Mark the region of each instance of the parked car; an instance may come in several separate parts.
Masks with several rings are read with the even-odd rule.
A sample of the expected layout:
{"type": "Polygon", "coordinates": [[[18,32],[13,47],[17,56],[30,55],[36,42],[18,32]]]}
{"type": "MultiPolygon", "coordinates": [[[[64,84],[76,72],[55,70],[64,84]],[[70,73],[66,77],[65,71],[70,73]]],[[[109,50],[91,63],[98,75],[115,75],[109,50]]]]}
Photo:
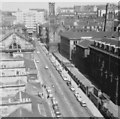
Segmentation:
{"type": "Polygon", "coordinates": [[[53,105],[58,105],[58,104],[57,100],[53,97],[51,100],[53,105]]]}
{"type": "Polygon", "coordinates": [[[82,99],[80,95],[79,97],[78,95],[77,99],[81,104],[82,99]]]}
{"type": "Polygon", "coordinates": [[[86,107],[87,106],[85,101],[83,99],[80,103],[82,107],[86,107]]]}
{"type": "Polygon", "coordinates": [[[62,115],[60,112],[57,112],[56,115],[57,119],[59,119],[57,118],[61,119],[62,115]]]}
{"type": "Polygon", "coordinates": [[[80,95],[78,94],[80,93],[76,92],[74,94],[76,98],[80,95]]]}
{"type": "Polygon", "coordinates": [[[39,63],[39,60],[36,60],[36,63],[39,63]]]}
{"type": "Polygon", "coordinates": [[[49,98],[53,98],[53,94],[50,92],[48,95],[49,98]]]}
{"type": "Polygon", "coordinates": [[[65,83],[69,86],[71,86],[71,82],[69,81],[68,81],[65,83]]]}
{"type": "Polygon", "coordinates": [[[54,112],[55,111],[59,111],[59,106],[57,105],[53,105],[54,112]]]}
{"type": "Polygon", "coordinates": [[[70,86],[71,91],[73,91],[74,93],[75,89],[73,86],[72,86],[70,86]]]}

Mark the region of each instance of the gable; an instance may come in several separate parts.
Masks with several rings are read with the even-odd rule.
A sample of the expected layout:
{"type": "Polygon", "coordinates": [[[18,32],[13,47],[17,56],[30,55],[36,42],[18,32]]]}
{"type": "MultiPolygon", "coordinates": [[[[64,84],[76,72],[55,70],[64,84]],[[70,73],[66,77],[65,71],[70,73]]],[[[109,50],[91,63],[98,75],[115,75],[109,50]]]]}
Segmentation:
{"type": "Polygon", "coordinates": [[[2,40],[2,44],[4,47],[5,48],[9,48],[10,45],[14,43],[18,44],[19,46],[20,44],[21,49],[32,48],[33,48],[33,44],[26,40],[28,39],[23,36],[21,35],[23,34],[13,33],[11,34],[2,40]]]}

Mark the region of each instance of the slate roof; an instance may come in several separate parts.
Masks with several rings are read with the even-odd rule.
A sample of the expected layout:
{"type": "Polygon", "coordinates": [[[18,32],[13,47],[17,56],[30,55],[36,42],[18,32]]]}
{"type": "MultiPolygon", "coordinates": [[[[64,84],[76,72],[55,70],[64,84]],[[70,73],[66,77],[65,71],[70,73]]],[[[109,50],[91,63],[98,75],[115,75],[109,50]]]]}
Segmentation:
{"type": "Polygon", "coordinates": [[[9,54],[1,52],[0,55],[0,61],[9,61],[9,60],[11,61],[16,60],[14,61],[19,61],[24,60],[20,57],[11,57],[9,54]]]}
{"type": "Polygon", "coordinates": [[[67,31],[63,33],[61,33],[61,36],[68,38],[70,40],[77,40],[78,38],[78,40],[82,38],[80,37],[87,37],[98,38],[102,38],[106,36],[110,36],[111,34],[111,32],[101,32],[103,31],[99,32],[92,31],[88,32],[83,32],[85,31],[81,32],[75,31],[69,30],[71,31],[67,31]]]}
{"type": "Polygon", "coordinates": [[[14,33],[21,38],[24,39],[29,42],[30,38],[25,36],[19,32],[12,31],[8,32],[8,33],[4,35],[4,38],[3,36],[1,41],[3,41],[8,38],[8,37],[14,33]]]}
{"type": "Polygon", "coordinates": [[[28,69],[28,68],[32,69],[36,69],[36,68],[35,64],[33,60],[31,60],[24,58],[24,63],[26,68],[28,69]]]}
{"type": "Polygon", "coordinates": [[[84,40],[82,41],[78,44],[76,45],[82,47],[83,48],[87,48],[92,44],[93,44],[94,41],[88,40],[84,40]]]}
{"type": "Polygon", "coordinates": [[[103,42],[108,43],[108,44],[118,46],[116,47],[120,47],[120,41],[115,38],[104,38],[99,41],[103,42]]]}

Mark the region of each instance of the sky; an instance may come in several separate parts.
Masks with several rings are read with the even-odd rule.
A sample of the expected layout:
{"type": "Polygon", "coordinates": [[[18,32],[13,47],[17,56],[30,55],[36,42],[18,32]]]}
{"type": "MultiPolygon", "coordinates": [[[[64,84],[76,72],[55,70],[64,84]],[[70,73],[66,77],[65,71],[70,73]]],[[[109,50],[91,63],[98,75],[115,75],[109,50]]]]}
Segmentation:
{"type": "Polygon", "coordinates": [[[87,5],[92,4],[102,4],[111,3],[115,3],[117,4],[119,0],[1,0],[0,9],[6,11],[15,11],[19,8],[21,10],[32,8],[38,8],[42,9],[40,8],[47,9],[48,11],[49,5],[48,7],[48,2],[55,2],[55,8],[62,7],[73,7],[75,5],[80,5],[84,4],[82,5],[89,4],[87,5]],[[85,2],[86,1],[88,2],[85,2]]]}

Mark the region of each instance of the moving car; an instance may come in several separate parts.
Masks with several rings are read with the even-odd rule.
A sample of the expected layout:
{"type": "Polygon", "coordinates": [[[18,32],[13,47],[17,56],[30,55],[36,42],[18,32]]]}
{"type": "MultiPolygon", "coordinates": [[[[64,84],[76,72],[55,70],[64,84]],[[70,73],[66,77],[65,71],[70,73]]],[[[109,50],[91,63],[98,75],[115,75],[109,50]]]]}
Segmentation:
{"type": "Polygon", "coordinates": [[[46,64],[45,69],[48,69],[48,66],[46,64]]]}
{"type": "Polygon", "coordinates": [[[78,94],[80,93],[76,92],[74,94],[76,98],[80,95],[78,94]]]}

